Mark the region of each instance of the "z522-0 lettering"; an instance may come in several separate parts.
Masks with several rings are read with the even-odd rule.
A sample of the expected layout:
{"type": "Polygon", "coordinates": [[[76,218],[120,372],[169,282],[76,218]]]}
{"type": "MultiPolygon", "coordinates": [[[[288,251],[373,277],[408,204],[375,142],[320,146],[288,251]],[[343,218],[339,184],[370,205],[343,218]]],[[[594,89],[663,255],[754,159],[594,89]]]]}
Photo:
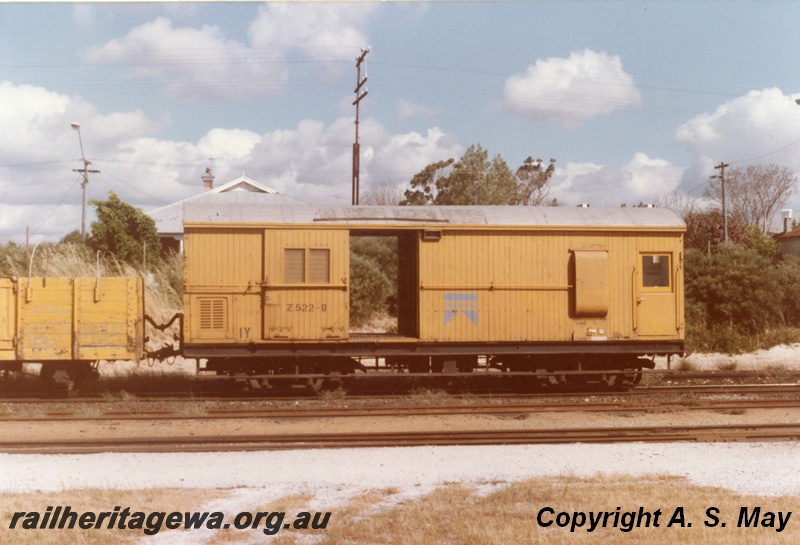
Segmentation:
{"type": "Polygon", "coordinates": [[[318,311],[325,312],[327,311],[327,304],[323,303],[318,305],[311,303],[303,303],[305,304],[297,303],[286,303],[286,312],[314,312],[318,311]]]}

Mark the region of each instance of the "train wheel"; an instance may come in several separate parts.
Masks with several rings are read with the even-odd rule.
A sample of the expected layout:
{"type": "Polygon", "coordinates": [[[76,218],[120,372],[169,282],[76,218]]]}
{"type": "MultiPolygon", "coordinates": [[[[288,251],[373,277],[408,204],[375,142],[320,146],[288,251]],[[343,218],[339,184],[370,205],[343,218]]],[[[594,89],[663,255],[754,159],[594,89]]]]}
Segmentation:
{"type": "Polygon", "coordinates": [[[79,391],[92,385],[100,377],[98,372],[89,361],[79,361],[68,363],[43,363],[40,373],[40,378],[44,383],[49,396],[60,398],[76,395],[79,391]]]}
{"type": "Polygon", "coordinates": [[[324,392],[332,392],[340,389],[344,390],[343,383],[343,376],[346,374],[338,371],[325,372],[326,376],[323,378],[309,379],[309,386],[315,393],[320,394],[324,392]]]}
{"type": "Polygon", "coordinates": [[[617,391],[626,391],[638,385],[642,377],[641,367],[637,369],[626,369],[621,372],[603,375],[603,379],[606,385],[611,389],[617,391]]]}
{"type": "Polygon", "coordinates": [[[49,397],[58,398],[66,398],[72,393],[75,384],[67,370],[46,363],[41,365],[40,378],[44,384],[47,393],[49,397]]]}

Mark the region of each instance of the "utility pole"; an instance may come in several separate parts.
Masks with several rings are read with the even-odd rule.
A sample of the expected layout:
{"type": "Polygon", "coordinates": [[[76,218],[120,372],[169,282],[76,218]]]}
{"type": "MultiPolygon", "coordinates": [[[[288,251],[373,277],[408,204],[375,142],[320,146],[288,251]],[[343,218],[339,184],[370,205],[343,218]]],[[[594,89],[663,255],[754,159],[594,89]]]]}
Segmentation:
{"type": "Polygon", "coordinates": [[[361,49],[361,54],[356,58],[357,78],[357,84],[355,90],[356,98],[352,105],[356,106],[355,127],[355,141],[353,147],[352,186],[352,205],[359,205],[360,179],[360,156],[359,133],[359,105],[361,100],[367,96],[369,90],[365,89],[361,94],[361,89],[368,80],[365,74],[362,80],[361,71],[361,66],[370,50],[369,46],[367,49],[361,49]]]}
{"type": "Polygon", "coordinates": [[[728,243],[728,226],[726,202],[725,191],[725,169],[730,165],[727,163],[721,162],[713,167],[719,170],[721,174],[709,176],[712,179],[720,179],[721,183],[723,224],[724,234],[724,243],[728,243]]]}
{"type": "Polygon", "coordinates": [[[83,179],[81,184],[82,190],[82,208],[81,235],[82,239],[85,239],[86,233],[86,207],[87,203],[86,198],[86,188],[88,184],[88,173],[99,173],[99,170],[91,169],[88,168],[91,162],[86,159],[84,153],[79,123],[72,123],[71,127],[78,132],[80,146],[82,155],[83,169],[73,169],[74,172],[82,173],[83,179]]]}

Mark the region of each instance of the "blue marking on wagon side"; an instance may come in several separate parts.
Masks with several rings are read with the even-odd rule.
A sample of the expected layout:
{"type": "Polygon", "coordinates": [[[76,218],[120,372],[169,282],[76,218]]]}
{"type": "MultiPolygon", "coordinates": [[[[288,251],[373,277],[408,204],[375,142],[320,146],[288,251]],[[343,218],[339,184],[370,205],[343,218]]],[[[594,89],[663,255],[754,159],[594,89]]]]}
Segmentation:
{"type": "Polygon", "coordinates": [[[478,293],[444,292],[444,324],[446,325],[461,312],[475,325],[478,325],[478,293]]]}

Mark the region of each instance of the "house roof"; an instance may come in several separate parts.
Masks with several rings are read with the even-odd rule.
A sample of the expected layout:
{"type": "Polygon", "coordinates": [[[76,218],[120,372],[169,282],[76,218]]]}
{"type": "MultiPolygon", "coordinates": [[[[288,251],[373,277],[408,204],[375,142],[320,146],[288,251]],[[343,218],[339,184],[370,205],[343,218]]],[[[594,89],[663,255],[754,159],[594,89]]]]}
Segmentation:
{"type": "Polygon", "coordinates": [[[300,201],[281,195],[274,189],[263,185],[245,176],[241,176],[223,185],[163,207],[157,208],[146,213],[155,220],[156,227],[160,235],[179,235],[183,233],[183,227],[184,211],[187,206],[201,205],[212,214],[217,210],[221,210],[233,205],[251,204],[258,207],[265,206],[281,206],[304,204],[300,201]]]}
{"type": "Polygon", "coordinates": [[[242,176],[211,190],[205,193],[221,193],[233,191],[247,191],[257,193],[279,194],[275,189],[262,185],[255,181],[243,175],[242,176]]]}
{"type": "Polygon", "coordinates": [[[785,240],[792,239],[800,237],[800,225],[787,232],[783,232],[773,236],[773,238],[779,242],[785,240]]]}

